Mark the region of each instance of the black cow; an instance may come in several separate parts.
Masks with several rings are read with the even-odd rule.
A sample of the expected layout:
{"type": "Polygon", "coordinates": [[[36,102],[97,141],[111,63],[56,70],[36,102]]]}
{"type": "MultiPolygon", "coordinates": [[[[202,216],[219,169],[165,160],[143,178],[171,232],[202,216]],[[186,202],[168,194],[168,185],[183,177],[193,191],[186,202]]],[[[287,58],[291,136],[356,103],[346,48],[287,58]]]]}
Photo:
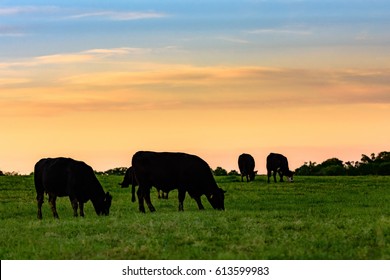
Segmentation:
{"type": "Polygon", "coordinates": [[[84,203],[91,200],[95,210],[98,215],[108,215],[111,204],[112,198],[109,192],[105,193],[101,185],[97,179],[91,167],[83,162],[74,160],[70,158],[46,158],[39,161],[35,164],[34,171],[34,179],[37,196],[38,210],[38,219],[42,219],[42,213],[41,208],[44,201],[44,193],[48,193],[49,201],[54,218],[59,218],[56,208],[56,198],[61,197],[68,196],[71,202],[75,217],[79,215],[77,214],[78,206],[80,207],[80,216],[84,217],[84,203]]]}
{"type": "Polygon", "coordinates": [[[253,157],[249,154],[246,154],[244,153],[240,155],[238,159],[238,164],[241,175],[241,180],[243,183],[243,178],[245,175],[247,182],[252,181],[255,179],[255,175],[257,174],[257,171],[254,171],[255,166],[255,162],[253,157]]]}
{"type": "MultiPolygon", "coordinates": [[[[126,170],[122,183],[120,183],[120,184],[122,188],[128,188],[131,183],[132,185],[132,202],[135,202],[135,186],[138,186],[138,184],[135,180],[135,184],[133,184],[133,178],[134,176],[132,167],[130,167],[126,170]]],[[[164,192],[158,187],[155,188],[157,188],[158,196],[159,199],[168,199],[168,193],[164,192]]]]}
{"type": "MultiPolygon", "coordinates": [[[[150,190],[152,186],[159,186],[164,192],[168,192],[174,189],[178,189],[179,207],[179,211],[184,211],[183,202],[185,198],[186,192],[196,201],[199,209],[204,209],[200,196],[204,194],[214,209],[224,210],[224,195],[225,191],[218,187],[215,181],[209,165],[202,159],[197,156],[183,153],[161,152],[139,151],[133,155],[132,164],[136,181],[138,182],[139,188],[137,193],[139,201],[139,210],[145,213],[144,200],[145,200],[151,212],[156,211],[150,200],[150,190]]],[[[136,184],[135,179],[132,184],[136,184]]]]}
{"type": "Polygon", "coordinates": [[[273,171],[274,182],[275,181],[276,183],[276,173],[278,173],[280,177],[280,182],[283,182],[283,176],[287,176],[289,181],[289,182],[293,182],[293,174],[295,173],[289,170],[288,161],[286,157],[280,154],[272,153],[270,153],[267,157],[267,161],[266,165],[267,169],[268,183],[270,182],[270,178],[273,171]]]}

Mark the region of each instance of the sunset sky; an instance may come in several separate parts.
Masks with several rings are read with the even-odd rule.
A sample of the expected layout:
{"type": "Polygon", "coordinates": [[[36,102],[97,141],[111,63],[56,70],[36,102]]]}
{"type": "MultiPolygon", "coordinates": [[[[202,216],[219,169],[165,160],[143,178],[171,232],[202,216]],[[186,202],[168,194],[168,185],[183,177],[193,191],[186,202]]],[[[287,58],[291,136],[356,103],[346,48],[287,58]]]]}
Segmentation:
{"type": "Polygon", "coordinates": [[[15,171],[24,174],[32,172],[34,164],[41,158],[63,156],[85,161],[95,169],[101,171],[120,166],[130,166],[131,157],[137,150],[178,151],[199,155],[214,168],[221,166],[227,170],[238,169],[237,157],[244,152],[254,156],[259,173],[265,173],[265,158],[271,152],[279,152],[288,157],[292,170],[309,161],[321,162],[334,156],[344,161],[360,160],[362,154],[390,151],[390,0],[331,0],[327,1],[303,0],[181,1],[22,1],[0,1],[0,171],[15,171]]]}

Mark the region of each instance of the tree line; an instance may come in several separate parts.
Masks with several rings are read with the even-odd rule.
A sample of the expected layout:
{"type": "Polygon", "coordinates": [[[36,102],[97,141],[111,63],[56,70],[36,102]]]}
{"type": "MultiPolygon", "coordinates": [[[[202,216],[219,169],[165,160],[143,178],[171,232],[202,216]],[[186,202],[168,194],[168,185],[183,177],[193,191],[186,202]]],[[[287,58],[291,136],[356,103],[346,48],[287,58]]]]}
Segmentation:
{"type": "MultiPolygon", "coordinates": [[[[337,158],[331,158],[326,160],[320,164],[310,161],[305,163],[300,167],[295,170],[295,175],[308,176],[314,175],[319,176],[338,176],[377,175],[390,175],[390,152],[384,151],[377,154],[373,153],[369,156],[362,154],[360,161],[350,161],[344,162],[337,158]]],[[[124,175],[128,167],[118,167],[104,171],[95,171],[96,174],[103,175],[124,175]]],[[[235,176],[240,174],[235,169],[228,172],[223,168],[219,166],[215,170],[211,169],[215,176],[235,176]]],[[[0,176],[16,176],[21,175],[16,172],[2,172],[0,169],[0,176]]],[[[29,174],[33,176],[33,173],[29,174]]]]}
{"type": "Polygon", "coordinates": [[[312,175],[321,176],[341,176],[346,175],[346,176],[369,175],[390,175],[390,152],[384,151],[377,154],[373,153],[369,156],[362,154],[360,161],[350,161],[344,162],[337,158],[331,158],[326,160],[320,164],[318,164],[315,162],[306,162],[300,167],[295,170],[296,175],[308,176],[312,175]]]}

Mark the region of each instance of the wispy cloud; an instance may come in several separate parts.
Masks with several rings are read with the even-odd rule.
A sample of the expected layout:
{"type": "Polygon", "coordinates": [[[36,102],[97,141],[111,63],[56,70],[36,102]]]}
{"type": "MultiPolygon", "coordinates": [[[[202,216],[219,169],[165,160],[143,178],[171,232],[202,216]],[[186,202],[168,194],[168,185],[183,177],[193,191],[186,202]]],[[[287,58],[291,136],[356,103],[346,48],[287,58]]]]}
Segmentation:
{"type": "Polygon", "coordinates": [[[203,66],[169,63],[151,62],[146,55],[141,61],[142,54],[159,53],[162,49],[166,51],[176,51],[175,47],[157,49],[121,47],[105,49],[91,49],[73,53],[63,53],[34,57],[30,59],[0,63],[0,86],[4,89],[0,93],[3,107],[16,108],[30,105],[30,111],[47,107],[47,111],[54,112],[62,108],[63,112],[77,110],[99,111],[104,110],[139,110],[150,109],[173,110],[177,108],[223,108],[267,108],[278,105],[295,107],[302,106],[309,106],[365,104],[390,104],[390,69],[302,69],[282,67],[240,66],[223,66],[217,65],[203,66]],[[137,62],[132,58],[137,57],[137,62]],[[6,93],[8,98],[3,98],[6,93]]]}
{"type": "Polygon", "coordinates": [[[55,20],[74,19],[97,19],[119,21],[141,20],[148,19],[153,19],[167,17],[167,15],[163,13],[147,11],[126,11],[104,10],[97,10],[87,9],[81,10],[79,9],[65,8],[57,6],[15,6],[11,7],[0,7],[0,16],[23,16],[27,15],[42,16],[52,16],[55,20]]]}
{"type": "Polygon", "coordinates": [[[118,21],[129,21],[134,20],[153,19],[166,17],[167,15],[162,13],[152,12],[129,12],[107,11],[94,11],[92,12],[78,13],[67,16],[67,18],[78,19],[86,19],[90,18],[101,19],[106,19],[118,21]]]}
{"type": "Polygon", "coordinates": [[[220,40],[232,43],[243,44],[248,44],[251,43],[247,40],[242,39],[238,38],[230,37],[217,37],[218,40],[220,40]]]}
{"type": "Polygon", "coordinates": [[[261,29],[257,29],[249,30],[245,31],[245,33],[252,34],[272,34],[299,35],[304,36],[311,35],[312,33],[312,31],[308,30],[290,29],[286,28],[259,28],[261,29]]]}
{"type": "Polygon", "coordinates": [[[24,36],[25,34],[24,32],[20,30],[21,29],[13,26],[10,26],[0,25],[0,37],[17,37],[24,36]]]}
{"type": "Polygon", "coordinates": [[[59,12],[60,8],[53,6],[14,6],[12,7],[0,7],[0,15],[3,16],[23,15],[30,14],[46,14],[50,13],[59,12]]]}
{"type": "Polygon", "coordinates": [[[63,53],[41,56],[34,57],[21,60],[5,62],[0,62],[0,69],[12,68],[23,67],[36,67],[41,65],[54,64],[62,64],[81,63],[103,59],[110,57],[118,56],[133,55],[137,55],[146,54],[151,52],[154,50],[147,48],[132,48],[124,47],[122,48],[100,49],[92,49],[78,52],[70,53],[63,53]]]}

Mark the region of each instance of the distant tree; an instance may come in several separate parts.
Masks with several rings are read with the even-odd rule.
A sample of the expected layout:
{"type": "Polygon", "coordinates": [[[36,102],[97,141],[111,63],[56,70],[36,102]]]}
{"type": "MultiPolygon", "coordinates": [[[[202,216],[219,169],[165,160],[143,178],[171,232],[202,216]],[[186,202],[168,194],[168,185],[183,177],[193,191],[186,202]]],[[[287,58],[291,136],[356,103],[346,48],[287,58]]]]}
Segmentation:
{"type": "Polygon", "coordinates": [[[358,166],[359,166],[359,162],[358,161],[352,162],[354,161],[346,161],[344,167],[346,175],[351,175],[351,176],[355,175],[359,175],[358,166]]]}
{"type": "Polygon", "coordinates": [[[217,176],[225,176],[227,175],[227,171],[221,167],[217,167],[213,172],[214,175],[217,176]]]}
{"type": "Polygon", "coordinates": [[[320,164],[316,165],[316,163],[308,162],[310,163],[305,162],[302,166],[296,169],[296,175],[327,175],[331,176],[344,175],[390,175],[390,152],[383,151],[375,155],[375,153],[371,153],[370,156],[363,154],[361,156],[361,161],[349,161],[344,163],[337,158],[331,158],[326,160],[320,164]]]}
{"type": "Polygon", "coordinates": [[[295,170],[296,175],[306,176],[310,175],[314,175],[314,171],[316,167],[317,164],[314,162],[308,161],[310,162],[305,162],[304,165],[303,165],[295,170]]]}
{"type": "Polygon", "coordinates": [[[124,175],[127,169],[127,167],[117,167],[112,169],[111,169],[101,172],[103,171],[93,171],[98,175],[124,175]]]}
{"type": "Polygon", "coordinates": [[[20,174],[18,172],[14,171],[10,172],[6,172],[2,175],[7,176],[20,176],[20,174]]]}
{"type": "Polygon", "coordinates": [[[4,176],[4,174],[0,169],[0,176],[4,176]]]}
{"type": "Polygon", "coordinates": [[[330,166],[323,167],[318,174],[318,175],[331,176],[337,176],[346,175],[346,172],[343,166],[337,165],[328,165],[330,166]]]}
{"type": "Polygon", "coordinates": [[[327,175],[331,176],[340,175],[345,175],[345,171],[344,167],[343,162],[337,158],[330,158],[318,165],[314,162],[305,162],[303,166],[300,167],[295,170],[297,176],[298,175],[306,176],[311,175],[327,175]]]}
{"type": "Polygon", "coordinates": [[[322,168],[330,166],[339,166],[343,167],[343,161],[342,161],[337,158],[331,158],[321,163],[321,166],[322,168]]]}
{"type": "Polygon", "coordinates": [[[239,174],[236,170],[232,170],[226,175],[233,176],[238,176],[239,174]]]}
{"type": "Polygon", "coordinates": [[[362,154],[361,158],[361,162],[364,163],[371,163],[372,161],[372,159],[366,155],[364,154],[362,154]]]}
{"type": "Polygon", "coordinates": [[[117,168],[110,169],[104,172],[104,174],[109,175],[123,175],[125,174],[127,169],[129,168],[126,167],[115,167],[117,168]]]}
{"type": "Polygon", "coordinates": [[[380,152],[375,159],[375,162],[390,162],[390,152],[382,151],[384,152],[380,152]]]}
{"type": "Polygon", "coordinates": [[[378,175],[390,175],[390,161],[386,162],[384,162],[379,164],[377,172],[378,172],[378,175]]]}

